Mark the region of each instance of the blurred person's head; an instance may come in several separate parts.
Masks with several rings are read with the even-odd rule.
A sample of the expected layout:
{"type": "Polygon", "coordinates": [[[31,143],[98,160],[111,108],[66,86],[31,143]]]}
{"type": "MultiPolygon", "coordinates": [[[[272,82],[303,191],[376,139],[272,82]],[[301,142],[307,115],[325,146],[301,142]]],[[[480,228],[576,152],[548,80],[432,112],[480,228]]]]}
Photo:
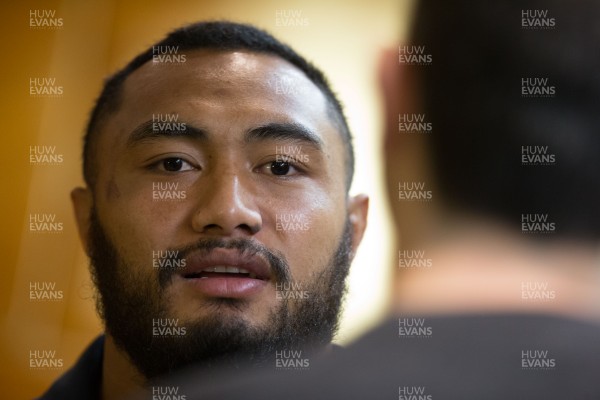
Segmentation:
{"type": "Polygon", "coordinates": [[[599,58],[596,49],[600,35],[595,22],[600,16],[600,4],[585,0],[574,5],[556,1],[441,1],[425,0],[418,3],[409,42],[401,44],[385,65],[386,121],[385,158],[389,200],[399,234],[394,305],[400,313],[491,312],[547,312],[594,319],[600,312],[597,279],[598,240],[600,235],[600,187],[597,183],[600,166],[600,115],[596,110],[600,99],[599,58]]]}
{"type": "Polygon", "coordinates": [[[349,266],[366,225],[367,198],[347,195],[353,176],[354,157],[349,130],[340,104],[322,73],[290,48],[253,26],[222,22],[192,24],[175,31],[133,59],[127,66],[107,80],[92,112],[84,142],[84,175],[87,187],[75,189],[72,194],[81,238],[91,259],[91,272],[98,291],[98,307],[109,338],[146,378],[152,378],[194,362],[262,362],[272,351],[306,345],[326,346],[335,334],[349,266]]]}
{"type": "Polygon", "coordinates": [[[540,227],[527,221],[547,218],[548,230],[521,237],[554,240],[584,240],[597,241],[600,237],[600,145],[598,105],[600,101],[600,58],[596,49],[600,34],[596,23],[600,15],[600,6],[592,1],[582,1],[575,4],[556,1],[419,1],[409,42],[401,45],[400,56],[396,52],[396,67],[400,62],[398,80],[387,88],[394,105],[388,105],[388,132],[385,146],[390,202],[403,237],[410,244],[430,235],[431,226],[468,218],[488,220],[519,234],[530,227],[540,227]],[[400,182],[405,183],[424,183],[424,190],[431,190],[431,202],[399,201],[400,182]],[[415,126],[415,133],[400,132],[399,124],[416,116],[429,126],[415,126]],[[420,51],[431,59],[409,58],[420,51]]]}

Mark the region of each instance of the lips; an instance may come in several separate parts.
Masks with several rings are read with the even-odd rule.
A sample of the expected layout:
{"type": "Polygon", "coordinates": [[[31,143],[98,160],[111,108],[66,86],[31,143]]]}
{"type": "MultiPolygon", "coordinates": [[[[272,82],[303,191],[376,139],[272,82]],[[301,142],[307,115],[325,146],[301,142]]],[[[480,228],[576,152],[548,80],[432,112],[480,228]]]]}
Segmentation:
{"type": "Polygon", "coordinates": [[[271,271],[268,263],[260,256],[256,254],[245,254],[237,250],[229,249],[216,249],[209,252],[196,252],[186,258],[186,267],[178,273],[184,280],[186,284],[208,297],[241,298],[252,296],[266,287],[271,277],[271,271]]]}
{"type": "Polygon", "coordinates": [[[186,259],[186,267],[180,273],[184,278],[189,279],[209,277],[213,274],[230,275],[237,278],[239,274],[252,279],[269,280],[271,275],[268,263],[261,257],[255,254],[245,255],[237,250],[223,249],[216,249],[207,254],[199,253],[194,253],[186,259]]]}

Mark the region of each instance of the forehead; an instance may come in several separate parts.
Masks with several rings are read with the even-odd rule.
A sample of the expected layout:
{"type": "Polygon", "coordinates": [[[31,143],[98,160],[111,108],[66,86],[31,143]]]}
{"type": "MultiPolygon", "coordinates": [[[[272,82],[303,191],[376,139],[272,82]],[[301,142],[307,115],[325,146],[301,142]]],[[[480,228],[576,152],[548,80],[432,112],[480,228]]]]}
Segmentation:
{"type": "Polygon", "coordinates": [[[320,130],[337,130],[329,115],[329,105],[323,93],[298,68],[276,56],[259,53],[240,51],[195,50],[186,54],[185,62],[177,64],[148,62],[130,75],[124,84],[120,110],[131,119],[136,115],[150,115],[156,112],[176,112],[186,114],[186,118],[196,117],[200,120],[224,113],[238,112],[237,118],[243,118],[249,123],[262,118],[277,119],[283,122],[294,120],[320,130]],[[196,114],[200,109],[203,114],[196,114]]]}

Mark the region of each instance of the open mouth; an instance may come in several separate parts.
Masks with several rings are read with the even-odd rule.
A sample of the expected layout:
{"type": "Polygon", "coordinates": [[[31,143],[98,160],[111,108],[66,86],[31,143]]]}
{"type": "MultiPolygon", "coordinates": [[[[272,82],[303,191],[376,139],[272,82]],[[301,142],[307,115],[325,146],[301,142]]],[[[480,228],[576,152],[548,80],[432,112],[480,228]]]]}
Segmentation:
{"type": "Polygon", "coordinates": [[[266,281],[270,280],[271,272],[269,265],[265,259],[256,254],[245,255],[236,250],[226,249],[216,249],[207,253],[200,252],[195,253],[186,258],[186,265],[184,269],[180,271],[180,275],[186,279],[225,278],[244,278],[261,280],[266,281]]]}
{"type": "Polygon", "coordinates": [[[255,273],[245,269],[231,266],[217,266],[205,268],[198,272],[193,272],[182,275],[186,279],[193,279],[216,278],[242,278],[257,279],[264,280],[255,273]]]}
{"type": "Polygon", "coordinates": [[[252,298],[268,288],[272,277],[272,273],[269,263],[259,254],[246,254],[234,249],[218,248],[207,252],[199,251],[191,254],[185,258],[186,266],[178,274],[187,287],[192,289],[204,297],[219,298],[252,298]]]}

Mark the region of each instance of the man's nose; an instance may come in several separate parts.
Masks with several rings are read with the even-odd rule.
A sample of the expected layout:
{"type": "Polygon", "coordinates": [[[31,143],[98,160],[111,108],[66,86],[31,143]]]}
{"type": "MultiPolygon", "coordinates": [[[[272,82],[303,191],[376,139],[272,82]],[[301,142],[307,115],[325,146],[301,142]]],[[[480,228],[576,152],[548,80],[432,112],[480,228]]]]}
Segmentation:
{"type": "Polygon", "coordinates": [[[245,186],[237,174],[229,173],[216,175],[207,181],[202,182],[206,187],[199,199],[193,218],[192,224],[194,230],[201,233],[221,236],[254,235],[262,228],[262,219],[260,211],[257,206],[256,199],[251,190],[245,186]]]}

